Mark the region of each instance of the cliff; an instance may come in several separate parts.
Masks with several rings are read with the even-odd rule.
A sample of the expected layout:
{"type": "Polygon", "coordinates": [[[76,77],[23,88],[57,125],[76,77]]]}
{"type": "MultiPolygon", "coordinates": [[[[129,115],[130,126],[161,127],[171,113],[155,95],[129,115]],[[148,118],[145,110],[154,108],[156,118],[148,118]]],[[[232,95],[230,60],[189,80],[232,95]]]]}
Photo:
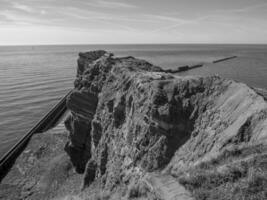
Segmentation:
{"type": "MultiPolygon", "coordinates": [[[[254,90],[244,84],[221,78],[217,76],[207,77],[181,77],[162,72],[161,68],[152,65],[148,62],[131,57],[117,58],[111,54],[104,51],[81,53],[78,62],[77,76],[74,90],[67,100],[67,105],[72,114],[66,122],[66,126],[70,133],[70,140],[66,146],[66,150],[71,158],[77,171],[84,174],[84,187],[90,186],[96,180],[100,181],[101,188],[109,191],[113,191],[126,185],[147,182],[147,176],[151,176],[152,172],[162,173],[174,177],[179,177],[188,169],[219,159],[227,151],[232,152],[249,148],[260,147],[264,148],[267,142],[267,105],[263,97],[256,94],[254,90]]],[[[244,161],[249,156],[255,156],[253,152],[246,156],[235,159],[244,161]]],[[[263,156],[265,151],[258,151],[257,156],[263,156]]]]}
{"type": "MultiPolygon", "coordinates": [[[[70,158],[72,164],[67,171],[71,171],[72,165],[78,174],[65,178],[57,192],[46,198],[71,199],[216,199],[266,199],[267,193],[267,105],[265,99],[245,84],[221,78],[217,76],[204,77],[190,76],[180,76],[164,72],[164,70],[145,61],[130,57],[117,58],[110,53],[103,51],[96,51],[79,54],[76,80],[74,89],[67,99],[67,106],[71,113],[64,123],[69,133],[66,144],[64,148],[70,158]],[[68,188],[74,187],[73,192],[68,192],[68,188]]],[[[59,166],[69,161],[62,162],[58,160],[59,166]]]]}

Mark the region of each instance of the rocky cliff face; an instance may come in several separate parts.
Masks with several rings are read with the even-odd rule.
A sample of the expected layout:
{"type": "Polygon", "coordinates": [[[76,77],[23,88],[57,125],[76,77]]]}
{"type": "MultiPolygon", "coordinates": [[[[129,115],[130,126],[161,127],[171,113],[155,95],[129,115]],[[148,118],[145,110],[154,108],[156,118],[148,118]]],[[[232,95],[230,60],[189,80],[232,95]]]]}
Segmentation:
{"type": "Polygon", "coordinates": [[[63,124],[45,133],[34,135],[25,150],[16,161],[8,174],[2,181],[0,187],[0,199],[43,199],[68,200],[75,199],[79,200],[92,199],[125,199],[204,200],[247,199],[260,200],[267,199],[267,118],[266,91],[258,88],[252,89],[242,83],[224,79],[217,76],[203,77],[180,76],[171,74],[145,61],[130,57],[118,58],[103,50],[79,54],[77,76],[74,89],[67,99],[67,106],[71,113],[65,121],[65,126],[68,131],[68,138],[64,132],[63,124]]]}
{"type": "Polygon", "coordinates": [[[221,153],[233,146],[266,145],[267,141],[267,105],[263,97],[258,95],[250,88],[244,84],[221,78],[217,76],[205,77],[183,77],[166,73],[162,69],[142,60],[131,57],[118,58],[104,51],[94,51],[96,52],[81,53],[78,62],[77,77],[75,81],[75,88],[68,98],[67,105],[71,112],[71,116],[64,122],[69,132],[69,140],[66,145],[65,149],[78,173],[84,173],[84,186],[89,186],[96,181],[101,182],[99,187],[114,191],[119,186],[125,185],[145,179],[148,173],[159,171],[176,176],[186,169],[219,157],[221,153]]]}

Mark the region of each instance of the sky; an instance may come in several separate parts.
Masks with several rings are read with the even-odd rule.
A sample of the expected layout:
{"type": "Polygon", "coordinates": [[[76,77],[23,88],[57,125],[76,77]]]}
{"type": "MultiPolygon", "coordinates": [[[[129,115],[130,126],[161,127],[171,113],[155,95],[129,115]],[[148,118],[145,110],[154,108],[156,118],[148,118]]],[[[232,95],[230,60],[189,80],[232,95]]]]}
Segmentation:
{"type": "Polygon", "coordinates": [[[0,0],[0,45],[26,45],[49,44],[111,44],[154,43],[254,43],[267,44],[267,0],[0,0]]]}

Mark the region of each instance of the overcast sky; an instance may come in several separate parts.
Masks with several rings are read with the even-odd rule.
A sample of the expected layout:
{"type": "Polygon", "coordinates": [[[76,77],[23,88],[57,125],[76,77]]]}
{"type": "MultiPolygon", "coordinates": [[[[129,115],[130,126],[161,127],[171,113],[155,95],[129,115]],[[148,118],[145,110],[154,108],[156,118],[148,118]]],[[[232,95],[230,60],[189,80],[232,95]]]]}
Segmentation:
{"type": "Polygon", "coordinates": [[[75,44],[132,43],[267,43],[267,0],[0,0],[0,45],[35,44],[75,44]]]}

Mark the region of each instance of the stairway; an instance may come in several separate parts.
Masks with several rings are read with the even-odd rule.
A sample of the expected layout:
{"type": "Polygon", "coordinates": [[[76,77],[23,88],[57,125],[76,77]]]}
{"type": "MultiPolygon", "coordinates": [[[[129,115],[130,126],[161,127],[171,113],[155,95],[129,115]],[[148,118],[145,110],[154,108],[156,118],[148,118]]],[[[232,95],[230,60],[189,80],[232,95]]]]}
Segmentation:
{"type": "Polygon", "coordinates": [[[189,191],[186,190],[176,179],[169,175],[164,175],[156,173],[148,173],[144,178],[144,182],[153,193],[158,197],[163,200],[194,200],[189,191]]]}

